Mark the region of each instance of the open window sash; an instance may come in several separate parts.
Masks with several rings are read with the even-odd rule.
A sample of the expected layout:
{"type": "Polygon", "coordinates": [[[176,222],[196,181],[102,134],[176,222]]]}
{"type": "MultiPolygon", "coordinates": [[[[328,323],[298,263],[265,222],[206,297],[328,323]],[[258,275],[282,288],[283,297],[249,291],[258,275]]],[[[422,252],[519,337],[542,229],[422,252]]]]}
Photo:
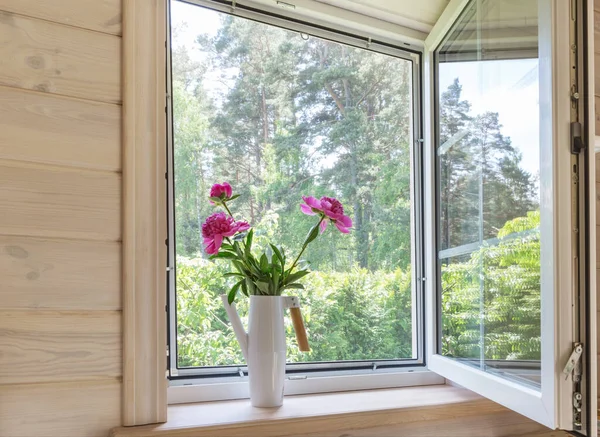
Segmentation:
{"type": "MultiPolygon", "coordinates": [[[[585,263],[596,263],[593,251],[584,251],[586,239],[594,236],[591,213],[584,207],[591,197],[584,187],[589,181],[589,148],[578,156],[571,152],[571,126],[578,109],[584,133],[590,124],[584,108],[587,98],[573,104],[573,59],[583,71],[583,56],[572,58],[572,13],[582,22],[584,1],[550,0],[452,0],[425,42],[425,220],[426,276],[427,362],[429,369],[460,385],[553,429],[574,430],[589,436],[596,435],[595,337],[585,331],[585,326],[595,326],[595,305],[593,293],[584,298],[595,273],[586,274],[585,263]],[[499,167],[509,152],[518,155],[523,176],[540,185],[528,207],[498,207],[506,196],[493,191],[503,188],[499,167]],[[572,353],[579,342],[584,346],[573,371],[562,373],[572,353]],[[512,285],[518,293],[503,295],[502,283],[512,285]],[[575,188],[572,182],[575,171],[584,183],[575,188]],[[581,414],[573,403],[581,393],[581,414]],[[486,140],[481,139],[483,129],[489,134],[486,140]],[[508,216],[506,222],[491,216],[508,216]],[[516,258],[520,254],[528,260],[529,264],[516,258]],[[574,199],[580,193],[579,209],[574,199]],[[526,275],[531,281],[524,285],[526,275]]],[[[579,90],[588,89],[583,72],[580,76],[579,90]]]]}

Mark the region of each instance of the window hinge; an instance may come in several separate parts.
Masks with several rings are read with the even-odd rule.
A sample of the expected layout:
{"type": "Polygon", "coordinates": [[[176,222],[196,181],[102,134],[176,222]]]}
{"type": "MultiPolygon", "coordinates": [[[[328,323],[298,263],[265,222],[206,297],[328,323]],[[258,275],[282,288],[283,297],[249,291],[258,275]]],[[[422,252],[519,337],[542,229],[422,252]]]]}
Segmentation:
{"type": "Polygon", "coordinates": [[[579,382],[581,377],[581,367],[580,362],[583,351],[583,343],[575,343],[573,350],[563,370],[563,374],[566,375],[565,379],[567,379],[569,375],[573,374],[573,382],[579,382]]]}

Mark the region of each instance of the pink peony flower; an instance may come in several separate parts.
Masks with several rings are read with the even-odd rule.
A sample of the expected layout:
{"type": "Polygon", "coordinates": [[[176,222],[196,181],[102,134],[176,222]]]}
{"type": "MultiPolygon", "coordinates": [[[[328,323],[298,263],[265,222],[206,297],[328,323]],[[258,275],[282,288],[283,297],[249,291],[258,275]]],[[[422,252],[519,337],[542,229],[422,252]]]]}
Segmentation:
{"type": "MultiPolygon", "coordinates": [[[[211,188],[210,193],[210,197],[217,197],[223,199],[229,199],[232,195],[232,188],[228,182],[224,182],[223,184],[214,184],[211,188]]],[[[212,205],[215,203],[211,201],[212,205]]]]}
{"type": "Polygon", "coordinates": [[[202,235],[206,253],[212,255],[217,254],[221,246],[223,238],[232,236],[239,232],[247,231],[251,226],[246,222],[240,221],[236,221],[222,212],[218,213],[215,213],[208,217],[202,225],[202,235]]]}
{"type": "Polygon", "coordinates": [[[349,229],[352,225],[352,221],[348,216],[344,215],[343,205],[337,199],[329,197],[323,197],[319,200],[310,196],[302,196],[305,203],[300,205],[302,212],[308,215],[321,215],[326,218],[321,222],[320,229],[322,234],[325,230],[329,221],[331,221],[342,233],[349,233],[349,229]]]}

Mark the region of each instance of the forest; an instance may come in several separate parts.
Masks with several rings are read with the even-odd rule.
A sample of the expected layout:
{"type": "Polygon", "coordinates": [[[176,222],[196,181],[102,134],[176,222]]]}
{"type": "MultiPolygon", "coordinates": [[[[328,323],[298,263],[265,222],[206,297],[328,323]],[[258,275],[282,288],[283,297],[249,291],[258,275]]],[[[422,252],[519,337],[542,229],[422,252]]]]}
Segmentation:
{"type": "MultiPolygon", "coordinates": [[[[310,353],[298,353],[290,323],[288,327],[288,358],[291,362],[310,361],[396,359],[413,357],[414,304],[413,233],[415,200],[413,162],[415,148],[422,145],[413,141],[413,63],[407,60],[312,37],[220,13],[217,33],[198,33],[193,44],[183,41],[188,33],[172,28],[172,84],[175,190],[177,333],[178,363],[180,367],[240,364],[243,358],[218,297],[229,289],[226,261],[209,261],[202,249],[199,226],[214,210],[206,198],[212,184],[227,181],[241,197],[236,200],[235,213],[254,226],[256,248],[271,241],[296,254],[312,224],[299,210],[302,195],[338,197],[355,224],[349,236],[328,230],[309,247],[305,255],[313,272],[302,280],[306,289],[299,292],[312,349],[310,353]]],[[[539,209],[537,176],[522,169],[520,152],[503,133],[497,112],[474,114],[458,80],[440,94],[439,207],[439,239],[440,251],[479,241],[478,249],[464,255],[440,260],[442,283],[442,353],[452,357],[522,360],[540,359],[539,252],[539,209]],[[485,338],[481,338],[481,324],[485,323],[485,338]]],[[[239,299],[240,313],[247,312],[247,300],[239,299]]]]}

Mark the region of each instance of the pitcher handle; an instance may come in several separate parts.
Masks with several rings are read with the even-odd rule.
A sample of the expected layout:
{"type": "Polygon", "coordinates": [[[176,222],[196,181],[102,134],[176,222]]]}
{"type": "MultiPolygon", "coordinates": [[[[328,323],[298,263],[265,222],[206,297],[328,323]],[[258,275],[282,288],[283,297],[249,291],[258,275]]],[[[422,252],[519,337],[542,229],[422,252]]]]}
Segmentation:
{"type": "Polygon", "coordinates": [[[304,325],[303,318],[301,313],[299,299],[294,296],[284,296],[285,302],[285,307],[290,309],[291,318],[296,336],[297,341],[300,351],[305,352],[310,352],[310,347],[308,341],[306,330],[304,325]]]}

